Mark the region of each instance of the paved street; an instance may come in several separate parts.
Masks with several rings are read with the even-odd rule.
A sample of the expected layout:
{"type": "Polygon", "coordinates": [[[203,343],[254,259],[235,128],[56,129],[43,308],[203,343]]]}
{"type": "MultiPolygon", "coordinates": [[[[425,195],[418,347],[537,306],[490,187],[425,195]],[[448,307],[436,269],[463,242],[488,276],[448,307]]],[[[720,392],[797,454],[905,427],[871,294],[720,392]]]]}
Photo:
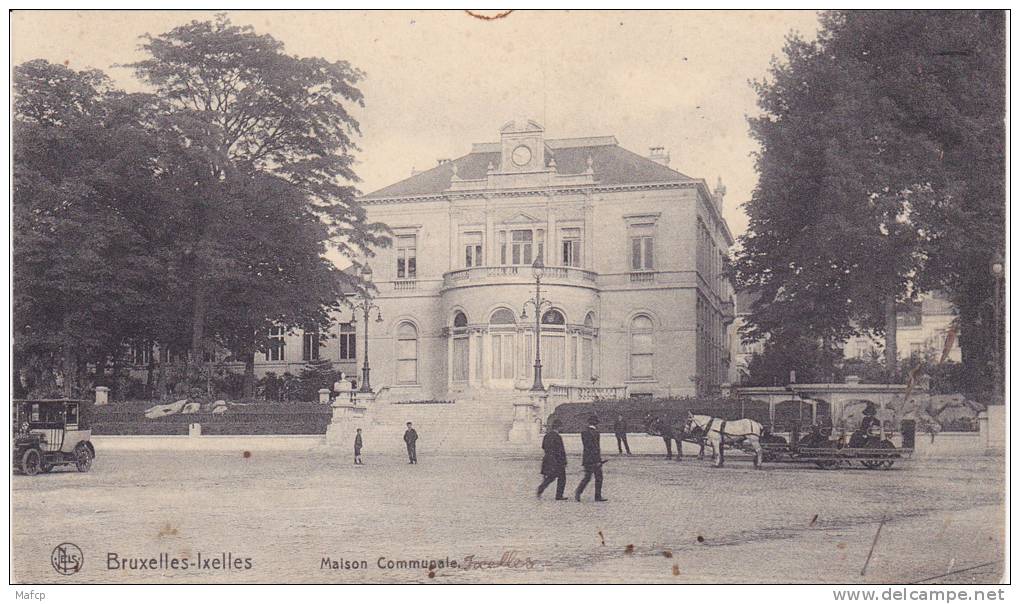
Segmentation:
{"type": "MultiPolygon", "coordinates": [[[[553,489],[536,501],[539,455],[487,454],[439,456],[423,448],[418,466],[411,466],[392,448],[384,454],[366,450],[366,465],[357,467],[337,451],[322,448],[310,451],[253,450],[232,452],[101,451],[91,474],[61,471],[35,477],[13,476],[13,573],[17,582],[393,582],[558,582],[581,581],[715,582],[910,582],[1000,560],[1003,555],[1003,458],[952,458],[919,460],[888,471],[827,471],[774,464],[761,472],[733,459],[722,470],[689,459],[680,464],[649,456],[615,458],[606,467],[606,504],[593,504],[591,486],[583,503],[552,501],[553,489]],[[251,570],[166,569],[108,570],[108,554],[125,558],[189,558],[251,558],[251,570]],[[85,553],[81,572],[66,577],[53,571],[50,551],[60,542],[73,542],[85,553]],[[456,559],[461,567],[438,569],[432,578],[422,569],[379,569],[379,557],[389,560],[456,559]],[[367,563],[365,570],[322,570],[322,557],[367,563]],[[882,518],[886,519],[863,577],[861,573],[882,518]],[[481,563],[462,568],[465,557],[481,563]]],[[[995,582],[1004,571],[997,562],[937,580],[995,582]]],[[[570,457],[568,490],[579,481],[579,457],[570,457]]]]}

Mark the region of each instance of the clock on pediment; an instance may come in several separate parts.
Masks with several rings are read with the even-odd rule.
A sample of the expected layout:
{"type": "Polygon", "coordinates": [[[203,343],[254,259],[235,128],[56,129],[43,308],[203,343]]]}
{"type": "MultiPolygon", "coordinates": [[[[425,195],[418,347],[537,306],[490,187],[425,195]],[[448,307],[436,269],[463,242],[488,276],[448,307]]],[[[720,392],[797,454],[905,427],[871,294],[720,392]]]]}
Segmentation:
{"type": "Polygon", "coordinates": [[[505,173],[512,172],[533,172],[545,170],[544,155],[544,128],[532,120],[517,120],[506,123],[501,130],[501,162],[500,171],[505,173]]]}

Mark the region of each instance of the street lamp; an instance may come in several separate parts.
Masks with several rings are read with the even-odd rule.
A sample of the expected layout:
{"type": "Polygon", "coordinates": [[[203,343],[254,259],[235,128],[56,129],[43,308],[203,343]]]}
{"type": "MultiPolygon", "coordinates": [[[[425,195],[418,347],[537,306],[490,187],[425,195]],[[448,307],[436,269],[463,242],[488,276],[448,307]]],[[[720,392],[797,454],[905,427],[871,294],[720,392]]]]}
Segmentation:
{"type": "Polygon", "coordinates": [[[551,302],[541,297],[541,279],[544,274],[545,265],[539,255],[532,265],[532,271],[535,278],[536,286],[534,299],[525,301],[521,315],[522,320],[527,320],[526,308],[529,303],[535,307],[535,348],[534,381],[530,391],[535,392],[544,392],[541,372],[542,368],[540,350],[541,332],[541,318],[543,306],[551,306],[551,302]]]}
{"type": "MultiPolygon", "coordinates": [[[[376,323],[382,322],[381,309],[373,303],[369,293],[373,276],[371,268],[366,261],[361,270],[361,277],[364,283],[363,300],[359,302],[351,304],[352,312],[363,311],[365,329],[364,342],[364,359],[362,371],[362,381],[358,392],[365,393],[372,392],[370,384],[370,368],[368,354],[369,322],[370,314],[374,310],[377,316],[376,323]]],[[[352,323],[357,323],[357,316],[352,315],[352,323]]]]}
{"type": "Polygon", "coordinates": [[[993,360],[995,399],[998,403],[1004,396],[1004,382],[1002,350],[1002,343],[1000,339],[1003,335],[1004,329],[1002,318],[1003,311],[1002,306],[1002,288],[1005,276],[1005,266],[1001,255],[997,255],[991,265],[991,270],[994,280],[994,296],[993,300],[994,318],[993,322],[994,336],[993,344],[994,348],[993,360]]]}

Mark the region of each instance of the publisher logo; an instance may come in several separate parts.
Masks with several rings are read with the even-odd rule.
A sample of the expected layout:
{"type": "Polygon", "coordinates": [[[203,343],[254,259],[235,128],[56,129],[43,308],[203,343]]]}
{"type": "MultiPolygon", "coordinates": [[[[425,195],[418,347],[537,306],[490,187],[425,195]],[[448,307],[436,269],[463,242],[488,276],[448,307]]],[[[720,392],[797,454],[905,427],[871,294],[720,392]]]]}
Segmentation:
{"type": "Polygon", "coordinates": [[[72,543],[65,542],[60,544],[54,548],[51,554],[51,563],[54,569],[59,573],[63,575],[72,575],[80,571],[83,564],[83,554],[80,548],[72,543]]]}

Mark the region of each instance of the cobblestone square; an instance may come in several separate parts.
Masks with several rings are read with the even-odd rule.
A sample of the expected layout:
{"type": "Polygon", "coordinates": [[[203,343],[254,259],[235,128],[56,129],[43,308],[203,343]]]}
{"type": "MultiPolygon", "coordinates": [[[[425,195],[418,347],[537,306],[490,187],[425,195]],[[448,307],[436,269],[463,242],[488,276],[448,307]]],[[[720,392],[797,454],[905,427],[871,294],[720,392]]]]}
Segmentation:
{"type": "MultiPolygon", "coordinates": [[[[649,455],[616,457],[605,467],[607,503],[594,504],[590,487],[582,503],[553,500],[553,488],[537,501],[539,454],[487,453],[441,454],[423,448],[418,466],[408,465],[397,449],[366,452],[364,467],[353,465],[349,456],[323,446],[302,452],[253,449],[233,452],[165,451],[101,451],[90,474],[62,471],[31,477],[14,475],[12,504],[13,578],[16,582],[561,582],[826,582],[839,583],[920,581],[949,573],[946,582],[989,582],[1003,576],[1003,458],[950,458],[917,460],[886,471],[829,471],[773,464],[758,472],[735,457],[722,469],[686,457],[682,464],[649,455]],[[79,574],[59,575],[51,564],[51,551],[62,542],[75,543],[85,555],[79,574]],[[232,560],[251,558],[251,569],[216,570],[195,567],[197,557],[224,559],[228,553],[232,560]],[[445,566],[434,570],[401,567],[414,560],[442,560],[445,566]],[[149,568],[108,568],[133,559],[149,559],[149,568]],[[172,558],[189,558],[188,570],[160,568],[172,558]],[[862,570],[882,519],[884,524],[863,576],[862,570]]],[[[580,458],[570,456],[568,493],[580,479],[580,458]]]]}

